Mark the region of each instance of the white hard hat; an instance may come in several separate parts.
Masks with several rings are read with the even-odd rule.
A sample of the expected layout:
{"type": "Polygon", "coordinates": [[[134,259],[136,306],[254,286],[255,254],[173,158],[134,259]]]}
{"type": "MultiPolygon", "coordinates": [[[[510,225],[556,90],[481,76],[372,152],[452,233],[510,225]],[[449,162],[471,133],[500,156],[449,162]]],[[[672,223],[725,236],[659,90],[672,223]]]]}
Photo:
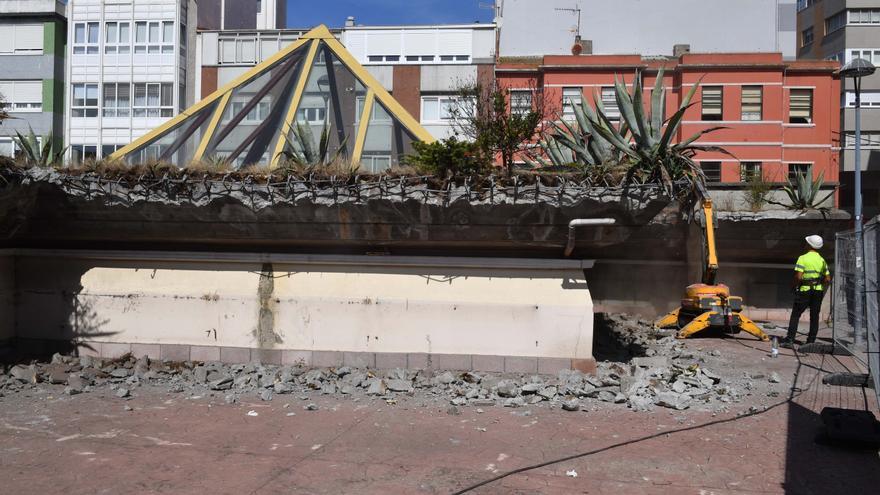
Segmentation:
{"type": "Polygon", "coordinates": [[[805,238],[806,242],[814,249],[821,249],[824,244],[823,238],[818,235],[810,235],[805,238]]]}

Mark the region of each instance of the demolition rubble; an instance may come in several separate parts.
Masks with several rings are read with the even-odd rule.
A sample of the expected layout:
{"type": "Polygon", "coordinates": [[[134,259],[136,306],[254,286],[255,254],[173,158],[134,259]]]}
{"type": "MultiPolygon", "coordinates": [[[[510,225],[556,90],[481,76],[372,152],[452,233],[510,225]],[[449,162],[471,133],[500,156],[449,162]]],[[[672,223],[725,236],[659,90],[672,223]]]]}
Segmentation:
{"type": "Polygon", "coordinates": [[[86,356],[78,357],[55,354],[50,363],[20,364],[6,368],[0,378],[0,397],[53,386],[69,395],[98,392],[124,400],[136,395],[140,387],[157,387],[170,393],[223,398],[229,404],[245,398],[302,400],[304,409],[313,410],[318,407],[307,401],[321,395],[354,400],[382,400],[391,404],[409,400],[422,405],[443,404],[454,414],[461,407],[547,407],[573,411],[591,411],[613,403],[637,411],[652,411],[659,407],[676,410],[695,409],[716,412],[726,411],[730,405],[747,400],[753,407],[780,395],[785,385],[780,375],[743,372],[716,350],[708,349],[710,340],[677,341],[670,333],[652,329],[650,323],[623,315],[605,318],[598,327],[597,355],[607,360],[600,361],[595,375],[588,375],[575,370],[563,370],[556,376],[396,369],[388,370],[359,369],[345,366],[336,368],[315,368],[299,365],[289,366],[162,361],[128,355],[112,360],[86,356]]]}

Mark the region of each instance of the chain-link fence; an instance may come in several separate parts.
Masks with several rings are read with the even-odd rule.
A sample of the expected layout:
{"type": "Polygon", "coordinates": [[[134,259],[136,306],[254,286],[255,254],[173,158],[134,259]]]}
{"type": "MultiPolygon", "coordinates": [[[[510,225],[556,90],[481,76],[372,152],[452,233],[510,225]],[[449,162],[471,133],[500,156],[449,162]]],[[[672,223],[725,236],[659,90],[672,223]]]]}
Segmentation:
{"type": "Polygon", "coordinates": [[[833,294],[832,324],[835,346],[840,346],[869,368],[875,384],[875,389],[880,394],[880,320],[880,292],[878,292],[878,261],[880,238],[880,222],[876,218],[865,226],[863,233],[864,257],[860,258],[857,249],[858,245],[855,231],[837,233],[836,240],[834,281],[832,286],[833,294]],[[862,275],[864,283],[860,285],[857,275],[862,275]]]}

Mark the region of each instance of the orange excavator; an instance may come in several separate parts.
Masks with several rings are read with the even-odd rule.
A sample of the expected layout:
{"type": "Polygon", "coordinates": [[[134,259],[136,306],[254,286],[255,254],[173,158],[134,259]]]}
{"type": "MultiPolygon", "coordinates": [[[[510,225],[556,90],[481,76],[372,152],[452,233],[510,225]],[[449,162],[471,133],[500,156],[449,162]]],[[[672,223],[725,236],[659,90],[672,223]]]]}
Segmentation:
{"type": "Polygon", "coordinates": [[[730,295],[730,290],[728,286],[716,282],[718,267],[718,261],[715,243],[714,218],[712,200],[704,194],[701,203],[703,231],[704,262],[702,283],[690,285],[686,288],[684,297],[681,301],[681,307],[669,313],[654,324],[657,328],[679,327],[677,337],[681,339],[687,338],[708,328],[719,328],[728,333],[738,333],[742,330],[766,342],[770,338],[750,319],[742,313],[743,301],[741,297],[730,295]]]}

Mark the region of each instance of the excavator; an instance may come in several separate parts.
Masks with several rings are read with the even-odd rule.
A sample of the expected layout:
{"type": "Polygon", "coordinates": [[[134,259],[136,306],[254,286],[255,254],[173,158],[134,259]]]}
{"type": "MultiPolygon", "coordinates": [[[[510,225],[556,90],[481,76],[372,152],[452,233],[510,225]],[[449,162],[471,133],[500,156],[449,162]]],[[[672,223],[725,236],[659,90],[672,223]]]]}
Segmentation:
{"type": "Polygon", "coordinates": [[[659,328],[679,327],[677,338],[685,339],[709,328],[718,328],[727,333],[738,333],[742,330],[766,342],[770,338],[750,319],[742,313],[743,301],[741,297],[730,295],[730,290],[728,286],[716,282],[717,274],[719,268],[715,240],[715,222],[712,201],[704,191],[701,195],[701,203],[703,230],[704,263],[701,283],[688,286],[681,301],[681,306],[657,321],[654,325],[659,328]]]}

